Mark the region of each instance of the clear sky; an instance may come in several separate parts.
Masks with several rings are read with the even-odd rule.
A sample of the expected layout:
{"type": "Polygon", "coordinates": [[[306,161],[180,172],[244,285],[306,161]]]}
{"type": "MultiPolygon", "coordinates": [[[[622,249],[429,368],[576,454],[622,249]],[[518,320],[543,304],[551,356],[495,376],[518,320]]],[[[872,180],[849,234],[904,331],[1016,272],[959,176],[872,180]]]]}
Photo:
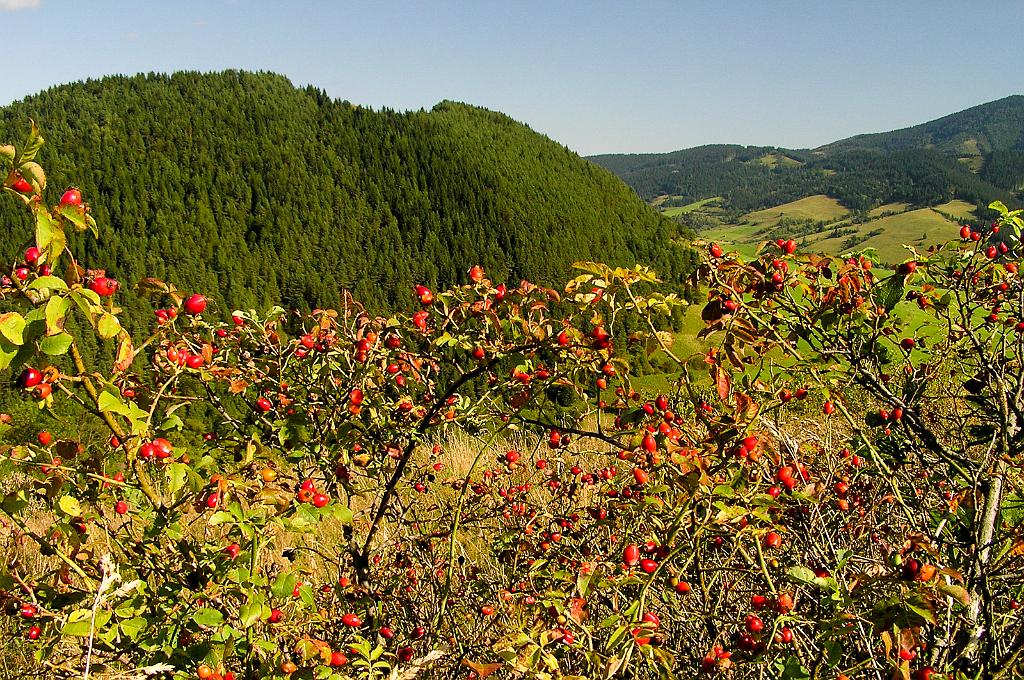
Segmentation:
{"type": "Polygon", "coordinates": [[[377,108],[426,109],[447,98],[502,111],[581,153],[666,151],[715,142],[811,147],[861,132],[883,131],[914,124],[1024,90],[1024,41],[1015,35],[1024,23],[1024,0],[949,1],[943,0],[860,0],[671,2],[487,0],[342,2],[285,0],[0,0],[0,33],[6,53],[0,83],[0,106],[56,84],[117,73],[238,68],[280,72],[298,85],[313,84],[334,97],[377,108]]]}

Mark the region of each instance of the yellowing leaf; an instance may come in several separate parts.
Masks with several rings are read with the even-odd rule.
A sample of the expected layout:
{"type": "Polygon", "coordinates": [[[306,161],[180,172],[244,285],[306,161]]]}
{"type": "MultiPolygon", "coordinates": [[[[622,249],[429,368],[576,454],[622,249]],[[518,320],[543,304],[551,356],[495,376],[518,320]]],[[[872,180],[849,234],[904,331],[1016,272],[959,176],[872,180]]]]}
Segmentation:
{"type": "Polygon", "coordinates": [[[0,314],[0,333],[12,343],[19,346],[24,343],[23,332],[26,325],[25,319],[19,314],[15,312],[0,314]]]}
{"type": "Polygon", "coordinates": [[[66,237],[62,228],[44,208],[36,211],[36,244],[41,252],[43,260],[51,264],[55,264],[66,244],[66,237]]]}
{"type": "Polygon", "coordinates": [[[495,673],[501,668],[501,664],[481,664],[470,661],[467,659],[463,659],[462,664],[476,673],[479,678],[485,678],[495,673]]]}
{"type": "Polygon", "coordinates": [[[47,303],[45,309],[45,317],[48,335],[57,335],[61,333],[63,329],[66,316],[71,304],[70,300],[60,297],[51,297],[47,303]]]}
{"type": "Polygon", "coordinates": [[[719,398],[723,401],[727,400],[731,390],[731,381],[727,372],[717,365],[713,365],[711,369],[712,380],[714,380],[719,398]]]}
{"type": "Polygon", "coordinates": [[[79,502],[75,497],[65,495],[58,502],[60,509],[66,514],[72,517],[79,517],[83,513],[79,502]]]}
{"type": "Polygon", "coordinates": [[[117,372],[122,372],[128,369],[134,359],[134,347],[130,336],[126,333],[122,333],[118,346],[117,356],[115,361],[114,370],[117,372]]]}
{"type": "Polygon", "coordinates": [[[970,604],[971,599],[969,593],[964,587],[952,584],[948,584],[940,580],[936,588],[941,592],[951,597],[964,605],[970,604]]]}
{"type": "Polygon", "coordinates": [[[34,162],[25,162],[17,169],[21,176],[32,186],[34,194],[41,194],[46,186],[46,176],[41,166],[34,162]]]}
{"type": "Polygon", "coordinates": [[[110,339],[114,337],[120,332],[121,328],[120,323],[116,317],[109,313],[104,313],[97,323],[97,330],[101,338],[106,339],[110,339]]]}

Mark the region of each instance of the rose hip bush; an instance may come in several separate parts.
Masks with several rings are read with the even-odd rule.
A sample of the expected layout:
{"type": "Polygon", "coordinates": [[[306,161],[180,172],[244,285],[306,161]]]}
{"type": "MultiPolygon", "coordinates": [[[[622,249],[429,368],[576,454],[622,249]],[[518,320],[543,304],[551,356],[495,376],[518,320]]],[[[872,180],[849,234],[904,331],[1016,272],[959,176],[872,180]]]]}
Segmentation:
{"type": "Polygon", "coordinates": [[[809,384],[822,401],[822,418],[842,418],[852,438],[847,450],[859,469],[835,483],[836,504],[845,512],[857,504],[859,515],[876,514],[870,532],[875,548],[849,554],[843,537],[834,544],[839,564],[826,566],[839,586],[838,612],[855,625],[870,623],[898,675],[931,677],[933,667],[970,677],[1017,677],[1022,669],[1024,621],[1018,610],[1024,587],[1024,536],[1021,511],[1022,419],[1024,412],[1024,283],[1020,277],[1022,214],[996,202],[989,207],[1000,216],[991,224],[961,227],[959,238],[921,252],[908,247],[910,258],[890,270],[878,272],[868,253],[839,257],[797,255],[794,241],[765,244],[760,257],[750,262],[727,256],[716,246],[711,246],[709,302],[705,308],[706,333],[723,335],[722,351],[709,358],[723,394],[736,384],[757,395],[767,413],[781,410],[809,384]],[[905,582],[875,601],[866,615],[849,608],[878,585],[883,557],[905,582]],[[862,490],[867,483],[889,509],[879,516],[877,499],[864,507],[862,490]]]}
{"type": "Polygon", "coordinates": [[[110,430],[105,451],[44,433],[1,453],[10,466],[1,510],[17,545],[0,578],[11,643],[54,676],[217,678],[610,677],[928,677],[1014,674],[1019,666],[1022,532],[1009,507],[1018,493],[1021,287],[1016,275],[1018,215],[905,264],[895,274],[877,275],[866,260],[799,255],[784,242],[750,263],[709,248],[708,387],[685,371],[673,394],[642,397],[629,384],[628,345],[672,354],[656,319],[682,303],[659,292],[653,272],[585,263],[563,290],[493,283],[479,266],[469,270],[470,283],[445,291],[416,288],[416,313],[376,318],[344,293],[337,310],[255,312],[217,309],[217,300],[150,278],[129,287],[74,260],[66,234],[96,229],[86,201],[72,188],[47,207],[45,175],[33,159],[43,141],[34,127],[23,148],[0,147],[6,166],[5,192],[26,203],[36,232],[0,289],[0,368],[10,368],[18,390],[45,409],[74,401],[110,430]],[[149,296],[155,312],[149,334],[134,339],[120,326],[118,299],[133,294],[149,296]],[[80,350],[81,328],[112,346],[113,365],[88,365],[80,350]],[[200,436],[185,427],[194,411],[215,424],[200,436]]]}

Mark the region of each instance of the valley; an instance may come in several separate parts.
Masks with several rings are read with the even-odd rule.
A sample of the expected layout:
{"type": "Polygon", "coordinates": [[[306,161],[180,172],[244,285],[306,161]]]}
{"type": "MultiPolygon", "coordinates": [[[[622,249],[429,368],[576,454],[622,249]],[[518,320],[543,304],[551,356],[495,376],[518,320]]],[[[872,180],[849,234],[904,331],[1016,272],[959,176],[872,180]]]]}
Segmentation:
{"type": "Polygon", "coordinates": [[[1021,204],[1024,175],[1024,96],[1014,95],[902,130],[854,136],[812,149],[710,145],[661,154],[613,154],[589,157],[594,162],[614,172],[661,213],[706,238],[720,241],[751,255],[762,241],[795,238],[804,250],[838,254],[871,249],[885,262],[901,261],[907,252],[902,245],[919,245],[953,236],[963,222],[977,223],[995,217],[986,207],[996,199],[1014,208],[1021,204]]]}
{"type": "Polygon", "coordinates": [[[962,224],[977,221],[976,207],[962,200],[956,199],[931,207],[917,208],[904,203],[893,203],[880,206],[865,213],[853,214],[834,199],[823,195],[814,195],[774,207],[755,211],[731,220],[715,207],[715,202],[696,204],[690,209],[674,215],[668,209],[663,212],[670,216],[689,215],[691,221],[700,224],[696,232],[699,238],[719,242],[748,256],[754,256],[762,244],[781,238],[797,240],[801,250],[838,255],[873,250],[881,262],[894,263],[904,260],[909,254],[903,244],[921,247],[956,236],[962,224]]]}

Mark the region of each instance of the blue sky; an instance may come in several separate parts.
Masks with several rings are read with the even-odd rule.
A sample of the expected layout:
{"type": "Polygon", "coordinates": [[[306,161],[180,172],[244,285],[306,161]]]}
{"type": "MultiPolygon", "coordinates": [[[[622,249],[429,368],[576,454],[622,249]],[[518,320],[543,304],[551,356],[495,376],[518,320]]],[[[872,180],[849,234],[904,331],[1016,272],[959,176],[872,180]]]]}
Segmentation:
{"type": "Polygon", "coordinates": [[[861,132],[893,130],[1024,90],[1024,42],[1012,35],[1024,22],[1024,1],[990,0],[980,3],[915,0],[882,2],[798,1],[730,2],[591,2],[462,0],[449,2],[360,2],[229,0],[0,0],[0,32],[8,49],[4,73],[0,80],[0,106],[57,84],[116,73],[237,68],[280,72],[299,85],[314,84],[334,97],[377,108],[425,109],[444,99],[459,100],[502,111],[582,153],[666,151],[714,142],[809,147],[861,132]],[[33,47],[11,48],[11,43],[37,43],[33,47]]]}

